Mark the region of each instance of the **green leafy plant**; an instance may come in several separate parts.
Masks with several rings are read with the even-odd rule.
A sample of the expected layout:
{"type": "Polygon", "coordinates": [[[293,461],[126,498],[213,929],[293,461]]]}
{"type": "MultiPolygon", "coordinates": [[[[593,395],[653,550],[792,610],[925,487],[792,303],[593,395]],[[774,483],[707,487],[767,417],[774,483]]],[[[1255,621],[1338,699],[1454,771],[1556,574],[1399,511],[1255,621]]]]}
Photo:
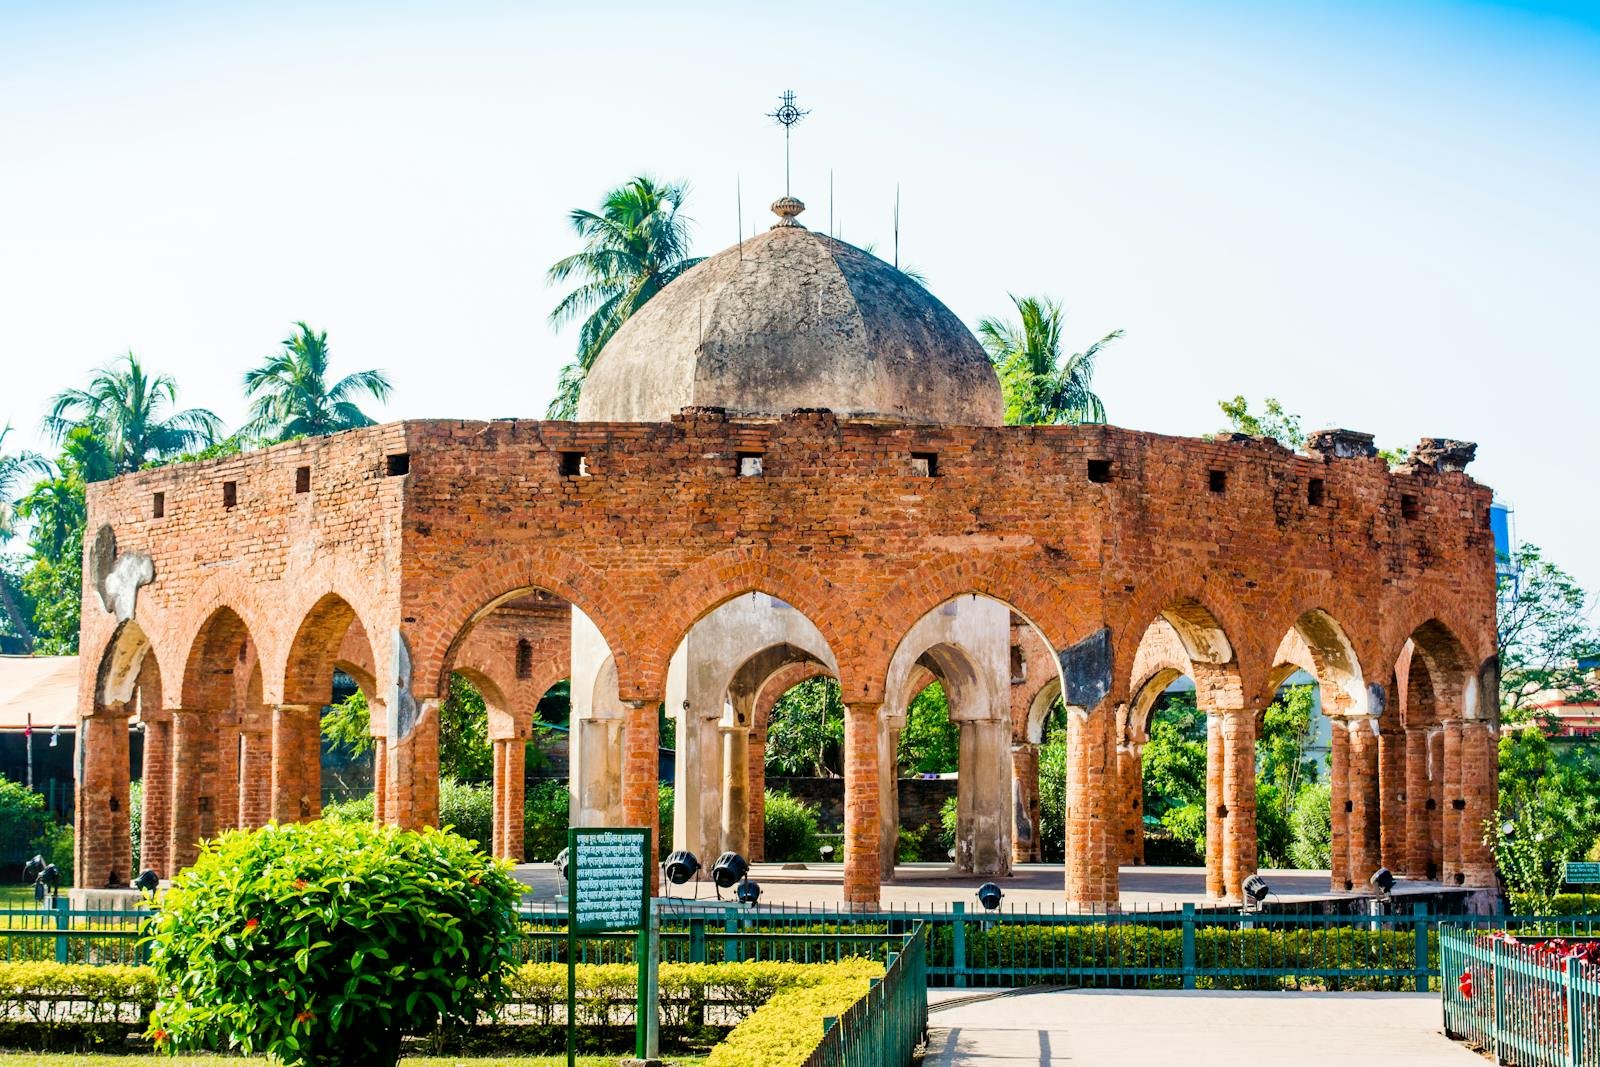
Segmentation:
{"type": "Polygon", "coordinates": [[[162,997],[151,1019],[150,1036],[164,1047],[227,1047],[249,1054],[264,1053],[291,1067],[327,1064],[393,1064],[403,1033],[428,1032],[443,1023],[468,1025],[494,1010],[503,998],[518,936],[514,908],[521,891],[504,864],[490,859],[457,834],[325,821],[229,832],[204,845],[197,861],[162,898],[149,941],[151,963],[162,985],[162,997]]]}
{"type": "Polygon", "coordinates": [[[764,794],[765,826],[763,839],[766,859],[770,862],[800,862],[815,861],[820,858],[820,831],[817,809],[785,792],[769,790],[764,794]]]}
{"type": "Polygon", "coordinates": [[[461,782],[449,776],[440,779],[439,808],[440,814],[439,825],[471,840],[487,851],[493,841],[493,788],[491,784],[461,782]]]}
{"type": "Polygon", "coordinates": [[[552,861],[566,844],[566,836],[570,818],[570,795],[563,782],[549,781],[536,784],[526,792],[524,807],[524,856],[527,861],[552,861]]]}

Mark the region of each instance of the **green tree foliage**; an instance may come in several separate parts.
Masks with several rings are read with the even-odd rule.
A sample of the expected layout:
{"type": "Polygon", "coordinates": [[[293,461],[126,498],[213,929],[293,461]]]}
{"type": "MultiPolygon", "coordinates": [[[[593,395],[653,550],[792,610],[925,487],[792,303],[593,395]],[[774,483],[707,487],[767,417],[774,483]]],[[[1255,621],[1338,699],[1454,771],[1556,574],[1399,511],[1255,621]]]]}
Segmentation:
{"type": "Polygon", "coordinates": [[[1247,400],[1241,395],[1229,400],[1219,401],[1219,406],[1230,423],[1225,431],[1272,439],[1293,451],[1303,447],[1307,440],[1298,415],[1286,412],[1278,399],[1267,397],[1260,415],[1250,412],[1247,400]]]}
{"type": "Polygon", "coordinates": [[[352,758],[363,756],[375,749],[375,742],[370,729],[370,709],[364,692],[358,689],[344,700],[329,707],[321,717],[321,734],[324,739],[345,749],[352,758]]]}
{"type": "Polygon", "coordinates": [[[1105,347],[1122,336],[1122,330],[1114,330],[1081,352],[1064,356],[1060,347],[1065,316],[1059,303],[1047,298],[1010,296],[1021,321],[1015,323],[987,317],[979,323],[979,337],[1001,380],[1007,424],[1059,424],[1102,423],[1106,420],[1103,401],[1092,389],[1095,361],[1105,347]]]}
{"type": "Polygon", "coordinates": [[[240,435],[251,441],[268,444],[299,437],[319,436],[373,424],[374,420],[361,410],[356,401],[364,396],[381,403],[388,399],[392,386],[384,371],[373,369],[356,372],[330,382],[328,372],[330,358],[326,332],[313,331],[305,322],[297,322],[279,351],[245,373],[243,380],[245,396],[251,401],[248,420],[240,435]]]}
{"type": "Polygon", "coordinates": [[[1516,907],[1540,912],[1560,890],[1565,861],[1584,858],[1600,846],[1600,792],[1594,785],[1600,781],[1600,747],[1590,740],[1553,740],[1538,728],[1505,729],[1499,743],[1499,809],[1497,822],[1480,829],[1495,851],[1496,860],[1516,907]]]}
{"type": "Polygon", "coordinates": [[[843,709],[838,682],[832,678],[816,677],[802,682],[793,687],[774,704],[769,720],[766,765],[769,774],[780,776],[839,776],[841,769],[843,738],[843,709]]]}
{"type": "Polygon", "coordinates": [[[1206,783],[1206,723],[1204,714],[1197,709],[1193,692],[1175,692],[1161,696],[1152,712],[1142,762],[1145,814],[1160,821],[1182,839],[1188,839],[1202,852],[1204,847],[1204,814],[1206,783]],[[1200,811],[1198,839],[1191,837],[1194,820],[1180,811],[1191,806],[1200,811]],[[1178,826],[1185,828],[1179,835],[1178,826]]]}
{"type": "Polygon", "coordinates": [[[562,848],[566,847],[566,836],[570,821],[570,793],[562,781],[545,781],[533,784],[526,790],[524,806],[524,859],[529,862],[553,861],[562,848]]]}
{"type": "Polygon", "coordinates": [[[171,376],[150,374],[131,352],[94,373],[86,389],[67,389],[52,398],[43,428],[60,444],[76,427],[88,427],[105,445],[111,460],[112,473],[119,474],[139,470],[148,460],[167,457],[210,444],[220,432],[221,422],[213,412],[199,408],[176,410],[178,387],[171,376]]]}
{"type": "Polygon", "coordinates": [[[1508,723],[1519,724],[1542,717],[1538,706],[1558,695],[1573,703],[1600,701],[1600,689],[1593,674],[1580,667],[1579,657],[1600,655],[1600,638],[1590,621],[1590,607],[1585,592],[1570,575],[1545,557],[1538,546],[1526,543],[1518,548],[1512,561],[1517,576],[1500,578],[1498,628],[1502,718],[1508,723]]]}
{"type": "Polygon", "coordinates": [[[1045,721],[1039,755],[1040,813],[1037,831],[1041,852],[1043,862],[1061,862],[1065,855],[1065,804],[1067,773],[1067,731],[1064,708],[1058,698],[1045,721]]]}
{"type": "Polygon", "coordinates": [[[935,680],[911,701],[907,713],[906,724],[901,733],[897,758],[902,774],[950,773],[959,770],[960,726],[950,719],[947,697],[941,684],[935,680]]]}
{"type": "Polygon", "coordinates": [[[449,694],[440,707],[440,774],[467,780],[483,780],[491,777],[493,768],[493,751],[488,736],[488,714],[483,695],[461,674],[453,674],[450,681],[449,694]]]}
{"type": "Polygon", "coordinates": [[[471,1025],[499,1006],[516,963],[517,923],[514,908],[522,890],[505,869],[454,834],[323,820],[228,833],[204,845],[195,865],[179,875],[163,898],[153,925],[149,960],[165,990],[151,1020],[150,1033],[160,1047],[230,1047],[249,1055],[264,1053],[290,1067],[338,1063],[392,1065],[398,1058],[402,1033],[427,1033],[442,1025],[471,1025]]]}
{"type": "Polygon", "coordinates": [[[1290,815],[1292,842],[1290,850],[1291,866],[1304,869],[1324,869],[1330,866],[1331,846],[1331,786],[1327,781],[1316,781],[1302,786],[1290,815]]]}
{"type": "Polygon", "coordinates": [[[689,219],[679,213],[688,192],[687,183],[662,183],[649,176],[637,176],[606,194],[598,213],[580,208],[569,213],[570,224],[584,243],[582,250],[557,262],[548,271],[549,284],[560,284],[574,278],[580,283],[558,302],[549,319],[556,327],[583,316],[575,361],[563,368],[547,417],[554,419],[574,419],[584,378],[607,341],[626,320],[658,292],[700,260],[689,257],[689,219]]]}
{"type": "Polygon", "coordinates": [[[765,818],[763,839],[766,861],[771,862],[814,862],[820,859],[820,825],[816,808],[783,791],[767,790],[764,797],[765,818]]]}

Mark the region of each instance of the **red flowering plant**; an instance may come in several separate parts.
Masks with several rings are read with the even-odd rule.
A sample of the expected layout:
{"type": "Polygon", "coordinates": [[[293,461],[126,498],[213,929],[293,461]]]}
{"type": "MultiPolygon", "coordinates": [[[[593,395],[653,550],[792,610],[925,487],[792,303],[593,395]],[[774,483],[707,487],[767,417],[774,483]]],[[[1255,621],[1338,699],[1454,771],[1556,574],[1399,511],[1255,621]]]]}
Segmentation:
{"type": "Polygon", "coordinates": [[[161,901],[150,939],[150,960],[163,988],[148,1031],[163,1048],[225,1048],[269,1057],[290,1067],[396,1063],[404,1033],[427,1033],[442,1024],[469,1024],[492,1012],[505,997],[504,980],[515,962],[515,906],[521,891],[504,863],[491,859],[456,834],[432,830],[417,833],[365,824],[314,822],[227,833],[204,846],[196,865],[179,875],[161,901]]]}

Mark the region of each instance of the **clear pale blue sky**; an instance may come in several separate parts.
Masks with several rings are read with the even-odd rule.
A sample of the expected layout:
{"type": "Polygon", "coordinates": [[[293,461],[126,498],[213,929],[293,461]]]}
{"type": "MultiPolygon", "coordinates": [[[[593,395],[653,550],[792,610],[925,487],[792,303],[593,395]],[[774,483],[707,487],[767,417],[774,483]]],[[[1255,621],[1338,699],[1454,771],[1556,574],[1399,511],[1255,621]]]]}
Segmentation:
{"type": "Polygon", "coordinates": [[[1481,442],[1474,474],[1516,505],[1519,530],[1600,591],[1600,351],[1600,8],[1561,4],[891,5],[91,4],[0,4],[0,418],[18,426],[11,443],[35,443],[46,397],[128,347],[180,379],[183,400],[240,420],[239,375],[302,318],[327,331],[340,368],[385,367],[398,389],[384,416],[538,416],[573,340],[548,329],[544,267],[575,248],[564,213],[639,170],[691,181],[699,252],[735,240],[735,178],[743,180],[745,226],[765,225],[765,204],[782,191],[782,137],[763,116],[786,87],[814,112],[795,134],[794,192],[812,205],[804,221],[825,228],[831,167],[841,236],[887,250],[895,183],[903,185],[902,256],[967,323],[1005,310],[1008,290],[1063,299],[1075,345],[1124,327],[1097,380],[1117,424],[1192,434],[1219,428],[1218,397],[1276,395],[1309,424],[1364,428],[1388,446],[1438,434],[1481,442]]]}

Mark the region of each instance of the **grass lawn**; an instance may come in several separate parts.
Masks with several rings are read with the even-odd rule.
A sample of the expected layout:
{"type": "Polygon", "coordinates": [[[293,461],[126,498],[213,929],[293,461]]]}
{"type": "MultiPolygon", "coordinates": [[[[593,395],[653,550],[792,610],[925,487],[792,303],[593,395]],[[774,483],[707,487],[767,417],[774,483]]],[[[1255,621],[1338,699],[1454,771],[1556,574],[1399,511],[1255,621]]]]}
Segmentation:
{"type": "MultiPolygon", "coordinates": [[[[44,1054],[36,1053],[0,1053],[0,1067],[135,1067],[146,1062],[163,1067],[214,1067],[226,1063],[265,1063],[265,1059],[249,1059],[213,1056],[117,1055],[44,1054]]],[[[402,1067],[565,1067],[565,1055],[526,1057],[407,1057],[401,1061],[402,1067]]],[[[579,1067],[617,1067],[623,1055],[579,1056],[579,1067]]],[[[668,1057],[666,1061],[685,1067],[697,1067],[704,1059],[696,1057],[668,1057]]]]}
{"type": "Polygon", "coordinates": [[[34,906],[33,886],[0,885],[0,909],[28,907],[34,906]]]}

